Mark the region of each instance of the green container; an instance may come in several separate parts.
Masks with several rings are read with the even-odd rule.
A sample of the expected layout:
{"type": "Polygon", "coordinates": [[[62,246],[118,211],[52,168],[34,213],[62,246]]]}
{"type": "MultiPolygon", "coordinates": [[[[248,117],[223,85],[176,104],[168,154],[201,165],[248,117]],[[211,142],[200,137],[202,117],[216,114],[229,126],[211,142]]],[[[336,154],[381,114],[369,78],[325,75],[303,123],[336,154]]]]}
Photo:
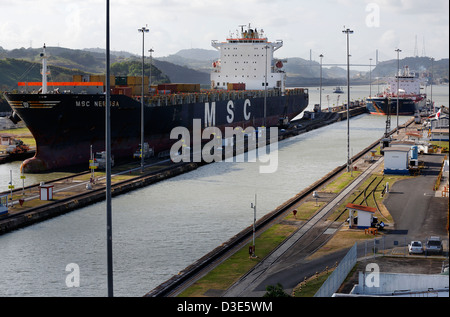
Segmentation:
{"type": "Polygon", "coordinates": [[[125,76],[116,76],[115,79],[115,85],[127,85],[127,77],[125,76]]]}

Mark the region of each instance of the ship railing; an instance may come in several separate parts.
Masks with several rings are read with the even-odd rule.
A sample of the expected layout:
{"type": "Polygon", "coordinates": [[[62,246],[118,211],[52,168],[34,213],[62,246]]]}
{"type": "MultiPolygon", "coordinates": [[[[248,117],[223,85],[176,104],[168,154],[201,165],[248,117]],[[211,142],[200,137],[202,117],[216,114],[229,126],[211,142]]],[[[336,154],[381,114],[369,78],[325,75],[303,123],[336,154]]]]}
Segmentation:
{"type": "MultiPolygon", "coordinates": [[[[160,95],[155,95],[146,98],[145,102],[151,106],[159,107],[164,106],[179,105],[199,102],[203,103],[210,102],[252,98],[264,98],[266,91],[264,90],[242,90],[238,91],[220,90],[212,91],[196,93],[184,93],[160,95]]],[[[288,89],[283,93],[286,95],[298,95],[307,93],[307,89],[299,88],[292,89],[288,89]]],[[[274,97],[283,95],[282,91],[278,89],[271,89],[267,90],[267,97],[274,97]]]]}

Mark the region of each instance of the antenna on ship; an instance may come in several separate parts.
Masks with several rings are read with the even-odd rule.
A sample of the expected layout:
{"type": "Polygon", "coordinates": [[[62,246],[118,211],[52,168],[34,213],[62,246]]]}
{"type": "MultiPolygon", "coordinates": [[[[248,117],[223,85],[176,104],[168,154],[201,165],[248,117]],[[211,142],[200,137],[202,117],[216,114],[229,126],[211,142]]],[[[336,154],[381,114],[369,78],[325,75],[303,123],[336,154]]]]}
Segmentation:
{"type": "Polygon", "coordinates": [[[40,55],[40,56],[42,59],[42,94],[47,94],[47,63],[46,46],[44,42],[43,51],[40,55]]]}
{"type": "Polygon", "coordinates": [[[241,38],[245,37],[243,36],[244,32],[244,27],[247,25],[239,25],[240,28],[241,26],[241,38]]]}

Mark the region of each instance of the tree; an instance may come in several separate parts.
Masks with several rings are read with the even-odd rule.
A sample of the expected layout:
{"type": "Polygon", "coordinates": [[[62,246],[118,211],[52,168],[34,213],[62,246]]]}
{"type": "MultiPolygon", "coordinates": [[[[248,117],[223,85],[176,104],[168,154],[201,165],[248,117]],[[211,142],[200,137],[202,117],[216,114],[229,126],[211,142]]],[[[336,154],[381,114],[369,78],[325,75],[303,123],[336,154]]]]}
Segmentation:
{"type": "Polygon", "coordinates": [[[266,292],[263,297],[292,297],[285,292],[284,291],[283,286],[279,283],[278,282],[276,286],[270,285],[269,284],[266,288],[266,292]]]}

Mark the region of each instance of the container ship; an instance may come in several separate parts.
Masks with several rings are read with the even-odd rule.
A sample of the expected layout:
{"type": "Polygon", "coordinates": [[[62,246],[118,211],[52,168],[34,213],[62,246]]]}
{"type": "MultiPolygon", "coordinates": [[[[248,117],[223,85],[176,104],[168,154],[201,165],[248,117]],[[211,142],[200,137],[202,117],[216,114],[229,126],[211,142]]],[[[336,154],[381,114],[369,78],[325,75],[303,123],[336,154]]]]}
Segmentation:
{"type": "MultiPolygon", "coordinates": [[[[308,89],[285,89],[286,74],[283,70],[283,61],[274,58],[273,53],[283,45],[282,41],[270,42],[263,36],[264,32],[249,27],[241,30],[240,34],[229,38],[224,42],[212,41],[212,46],[220,52],[220,59],[213,63],[210,89],[201,90],[199,84],[164,84],[150,89],[147,76],[142,87],[142,77],[111,77],[110,84],[111,93],[110,99],[111,152],[116,161],[131,158],[141,144],[141,95],[144,88],[144,144],[149,147],[154,155],[167,156],[172,145],[179,140],[170,139],[171,130],[179,126],[192,131],[195,119],[201,120],[202,127],[217,127],[223,132],[226,127],[271,127],[285,124],[301,113],[308,105],[308,89]]],[[[59,82],[47,83],[47,57],[44,46],[42,56],[42,83],[19,83],[19,89],[29,90],[34,88],[35,92],[5,93],[6,98],[13,111],[10,119],[17,122],[22,119],[36,140],[36,153],[34,157],[24,161],[20,168],[26,173],[36,173],[89,163],[91,151],[99,152],[105,150],[105,76],[76,77],[73,82],[59,82]]]]}
{"type": "Polygon", "coordinates": [[[397,114],[397,98],[399,103],[398,112],[399,115],[414,115],[418,111],[422,110],[426,105],[426,94],[421,94],[421,88],[423,81],[410,71],[408,66],[405,66],[403,70],[399,72],[396,76],[388,78],[385,90],[380,94],[374,97],[370,97],[366,99],[366,107],[371,114],[378,115],[397,114]]]}

